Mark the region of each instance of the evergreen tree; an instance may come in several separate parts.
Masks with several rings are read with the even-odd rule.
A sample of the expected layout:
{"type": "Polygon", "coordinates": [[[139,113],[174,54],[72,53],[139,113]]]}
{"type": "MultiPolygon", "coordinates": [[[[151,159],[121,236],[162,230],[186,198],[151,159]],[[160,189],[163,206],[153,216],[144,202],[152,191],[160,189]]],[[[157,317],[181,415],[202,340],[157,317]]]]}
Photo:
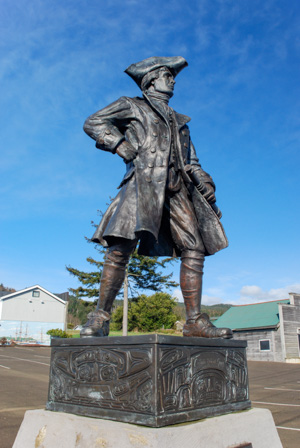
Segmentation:
{"type": "MultiPolygon", "coordinates": [[[[77,278],[82,285],[75,289],[70,287],[70,291],[75,297],[80,298],[86,297],[87,298],[95,298],[99,296],[99,287],[101,278],[102,268],[105,261],[97,261],[91,257],[89,257],[85,260],[93,266],[94,270],[90,272],[81,271],[68,265],[66,268],[70,274],[77,278]]],[[[101,255],[103,256],[105,251],[102,247],[101,249],[98,249],[101,255]]]]}
{"type": "MultiPolygon", "coordinates": [[[[137,253],[136,249],[130,258],[128,266],[128,280],[130,292],[132,297],[137,296],[140,290],[145,290],[160,291],[164,288],[170,289],[179,286],[175,281],[171,280],[173,274],[163,275],[162,271],[158,268],[164,269],[168,264],[173,262],[174,258],[164,258],[163,260],[159,261],[158,257],[152,257],[142,256],[137,253]]],[[[98,297],[102,271],[104,262],[103,258],[105,251],[102,247],[97,249],[100,253],[102,257],[102,261],[97,261],[91,257],[87,258],[88,263],[97,268],[97,269],[90,272],[81,271],[68,265],[66,268],[71,275],[75,276],[82,285],[75,289],[71,287],[69,292],[79,298],[85,297],[90,298],[98,297]]]]}
{"type": "Polygon", "coordinates": [[[165,258],[159,262],[159,257],[151,257],[139,255],[135,249],[130,259],[127,272],[129,287],[132,297],[138,296],[137,295],[140,290],[162,291],[163,288],[170,289],[178,286],[178,283],[172,280],[173,273],[164,276],[162,272],[159,268],[164,269],[168,264],[173,262],[174,258],[165,258]]]}

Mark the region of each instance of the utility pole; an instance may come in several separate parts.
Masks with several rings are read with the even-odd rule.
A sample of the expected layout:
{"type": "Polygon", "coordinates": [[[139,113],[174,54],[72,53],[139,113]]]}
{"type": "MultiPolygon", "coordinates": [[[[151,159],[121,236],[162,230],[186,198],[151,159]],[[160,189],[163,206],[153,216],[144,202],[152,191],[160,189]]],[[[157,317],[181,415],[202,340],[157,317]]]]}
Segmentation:
{"type": "Polygon", "coordinates": [[[127,336],[128,334],[128,271],[126,268],[126,272],[124,281],[124,285],[123,304],[123,336],[127,336]]]}

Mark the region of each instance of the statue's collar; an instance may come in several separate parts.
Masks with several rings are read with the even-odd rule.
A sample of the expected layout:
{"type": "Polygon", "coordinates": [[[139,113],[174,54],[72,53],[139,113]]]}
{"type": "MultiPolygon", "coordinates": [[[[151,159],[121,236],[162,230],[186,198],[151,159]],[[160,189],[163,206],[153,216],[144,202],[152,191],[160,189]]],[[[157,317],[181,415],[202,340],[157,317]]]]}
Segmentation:
{"type": "MultiPolygon", "coordinates": [[[[174,111],[176,119],[178,126],[179,129],[186,125],[191,119],[191,118],[185,115],[178,113],[175,111],[174,111]]],[[[160,110],[159,111],[154,101],[152,101],[152,98],[148,95],[143,92],[143,95],[145,99],[156,112],[158,112],[165,120],[165,117],[160,110]]],[[[170,108],[170,109],[174,110],[171,108],[170,108]]]]}
{"type": "Polygon", "coordinates": [[[147,99],[148,97],[151,101],[165,104],[167,107],[170,99],[170,96],[166,94],[159,92],[155,92],[147,92],[147,99]]]}

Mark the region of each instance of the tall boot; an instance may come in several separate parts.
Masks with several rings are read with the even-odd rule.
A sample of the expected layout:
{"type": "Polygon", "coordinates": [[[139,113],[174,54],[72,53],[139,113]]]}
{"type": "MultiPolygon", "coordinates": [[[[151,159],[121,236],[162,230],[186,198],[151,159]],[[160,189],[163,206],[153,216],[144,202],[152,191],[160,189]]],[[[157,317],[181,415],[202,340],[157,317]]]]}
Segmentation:
{"type": "Polygon", "coordinates": [[[125,276],[126,267],[129,259],[129,255],[114,251],[108,251],[102,272],[100,285],[99,298],[97,306],[95,311],[88,314],[88,320],[81,330],[80,335],[82,337],[101,337],[108,336],[109,332],[109,326],[110,314],[114,300],[122,286],[125,276]]]}
{"type": "Polygon", "coordinates": [[[183,336],[188,337],[225,338],[232,338],[232,331],[227,328],[216,328],[211,322],[208,315],[205,313],[201,313],[201,306],[202,284],[204,259],[204,255],[200,253],[195,254],[196,258],[186,256],[182,256],[182,260],[180,274],[180,284],[184,300],[186,311],[186,323],[183,328],[183,336]]]}
{"type": "Polygon", "coordinates": [[[101,310],[110,313],[115,299],[123,284],[125,276],[126,268],[128,260],[126,259],[119,262],[112,261],[108,256],[104,264],[101,279],[98,304],[97,303],[96,311],[101,310]]]}

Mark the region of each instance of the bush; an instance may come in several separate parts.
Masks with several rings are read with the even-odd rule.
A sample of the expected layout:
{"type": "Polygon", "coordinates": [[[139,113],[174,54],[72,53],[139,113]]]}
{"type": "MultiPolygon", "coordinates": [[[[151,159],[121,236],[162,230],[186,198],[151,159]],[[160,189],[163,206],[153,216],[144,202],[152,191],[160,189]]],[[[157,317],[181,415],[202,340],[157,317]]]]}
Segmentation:
{"type": "MultiPolygon", "coordinates": [[[[123,317],[123,306],[118,306],[112,314],[112,317],[110,325],[110,330],[113,331],[119,331],[122,329],[123,317]]],[[[128,313],[128,317],[129,319],[130,310],[128,313]]]]}
{"type": "Polygon", "coordinates": [[[73,336],[68,334],[63,330],[59,329],[51,329],[47,331],[47,334],[53,337],[65,338],[69,338],[73,336]]]}
{"type": "Polygon", "coordinates": [[[2,337],[0,341],[0,344],[3,346],[7,344],[7,342],[8,342],[6,337],[2,337]]]}
{"type": "MultiPolygon", "coordinates": [[[[171,297],[170,294],[158,292],[150,296],[142,295],[135,300],[129,303],[128,318],[128,330],[132,331],[137,328],[140,331],[154,331],[162,328],[169,329],[173,327],[178,317],[174,311],[177,304],[177,299],[171,297]]],[[[112,321],[111,330],[119,330],[122,328],[123,312],[123,307],[118,307],[112,315],[112,321]]]]}

